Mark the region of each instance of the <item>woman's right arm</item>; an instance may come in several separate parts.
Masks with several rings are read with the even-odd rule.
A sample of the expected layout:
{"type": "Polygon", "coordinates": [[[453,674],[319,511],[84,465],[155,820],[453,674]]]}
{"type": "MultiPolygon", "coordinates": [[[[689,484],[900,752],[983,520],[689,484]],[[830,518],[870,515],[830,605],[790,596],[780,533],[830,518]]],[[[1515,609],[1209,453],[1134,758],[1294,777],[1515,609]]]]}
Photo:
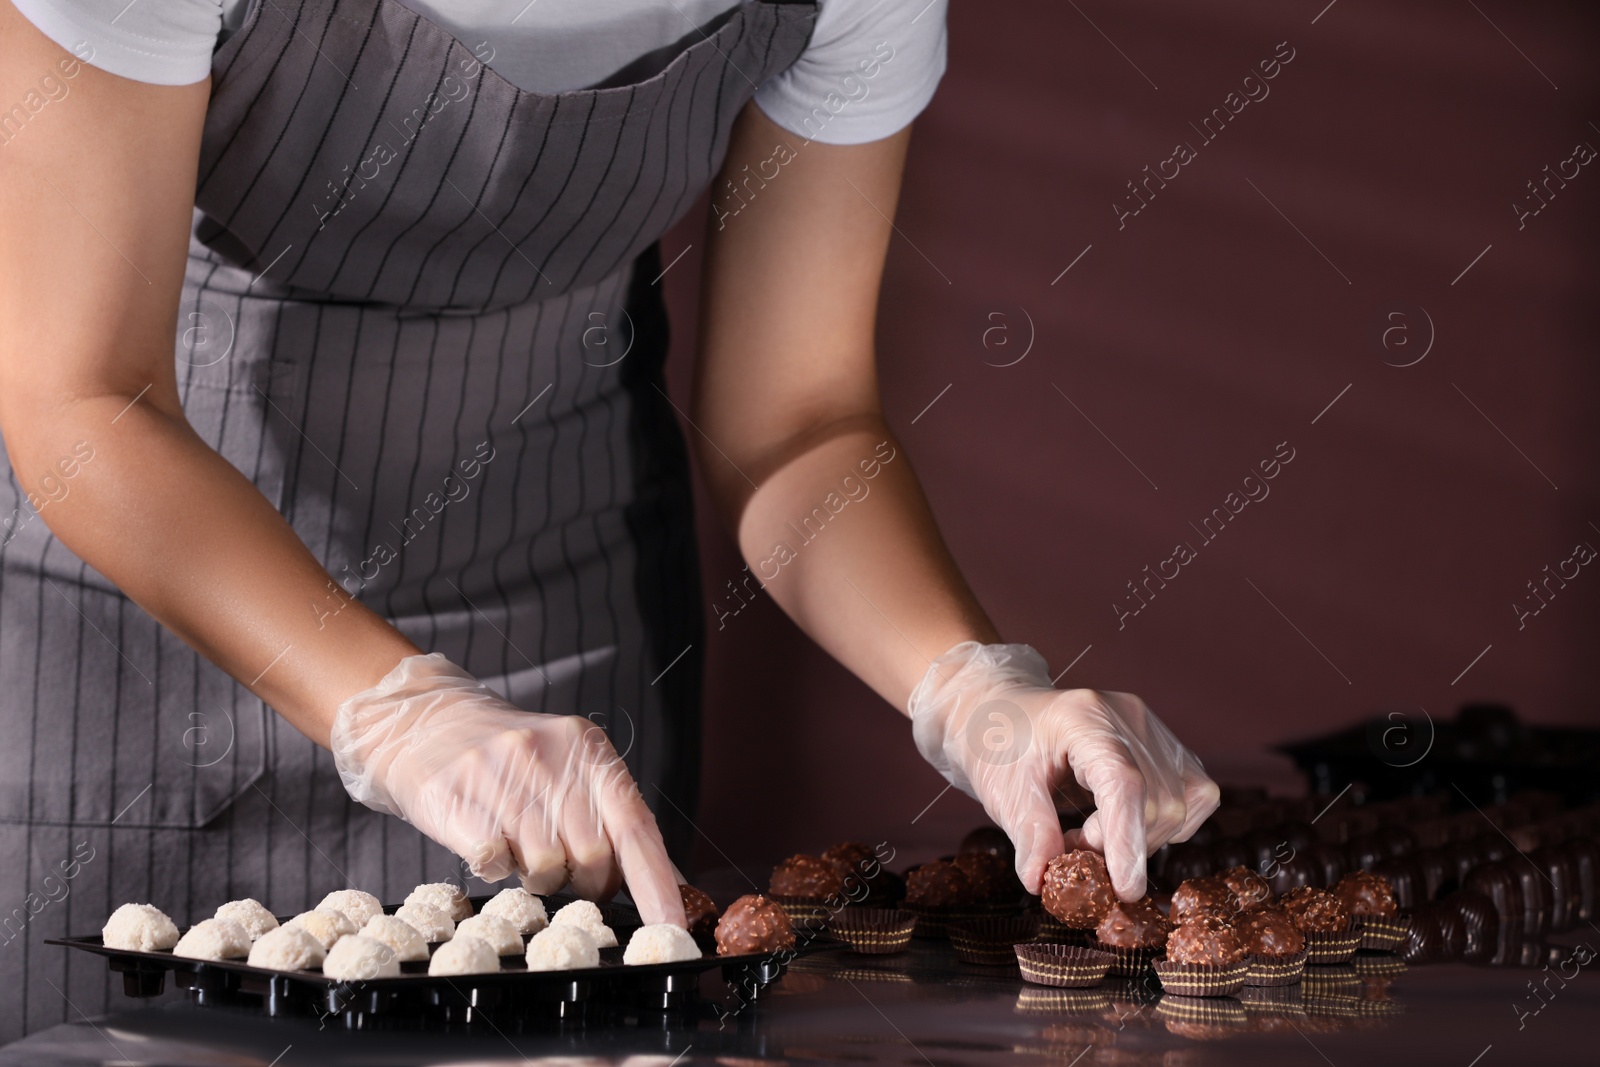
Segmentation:
{"type": "Polygon", "coordinates": [[[126,80],[77,61],[0,0],[0,107],[13,116],[0,133],[0,428],[18,483],[43,507],[38,516],[58,539],[167,627],[258,695],[309,737],[325,747],[339,702],[372,686],[416,647],[387,622],[356,602],[335,613],[313,609],[347,599],[265,496],[195,433],[184,417],[176,382],[174,342],[209,82],[170,88],[126,80]],[[53,101],[39,92],[47,75],[69,91],[53,101]],[[92,462],[75,462],[92,448],[92,462]]]}

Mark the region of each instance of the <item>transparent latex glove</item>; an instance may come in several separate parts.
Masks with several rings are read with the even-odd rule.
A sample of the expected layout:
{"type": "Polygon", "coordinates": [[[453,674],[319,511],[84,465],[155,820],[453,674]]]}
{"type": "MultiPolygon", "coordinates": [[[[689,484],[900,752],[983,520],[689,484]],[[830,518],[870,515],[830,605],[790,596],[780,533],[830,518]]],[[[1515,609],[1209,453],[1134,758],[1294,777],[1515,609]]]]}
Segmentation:
{"type": "Polygon", "coordinates": [[[954,786],[977,799],[1017,846],[1016,872],[1028,891],[1037,895],[1046,863],[1065,849],[1086,847],[1103,853],[1118,896],[1129,901],[1145,894],[1147,856],[1168,842],[1186,840],[1217,807],[1220,792],[1201,765],[1139,698],[1131,694],[1053,688],[1043,657],[1027,645],[962,642],[935,661],[908,700],[918,750],[954,786]],[[1066,799],[1074,781],[1093,796],[1096,807],[1081,829],[1062,834],[1055,799],[1066,799]]]}
{"type": "Polygon", "coordinates": [[[673,867],[654,819],[623,762],[600,729],[584,717],[529,713],[512,705],[438,653],[404,658],[378,685],[343,702],[336,711],[329,745],[349,796],[370,808],[400,817],[466,860],[473,874],[493,883],[516,873],[528,891],[547,895],[567,885],[586,899],[610,899],[624,879],[645,923],[686,923],[673,867]]]}

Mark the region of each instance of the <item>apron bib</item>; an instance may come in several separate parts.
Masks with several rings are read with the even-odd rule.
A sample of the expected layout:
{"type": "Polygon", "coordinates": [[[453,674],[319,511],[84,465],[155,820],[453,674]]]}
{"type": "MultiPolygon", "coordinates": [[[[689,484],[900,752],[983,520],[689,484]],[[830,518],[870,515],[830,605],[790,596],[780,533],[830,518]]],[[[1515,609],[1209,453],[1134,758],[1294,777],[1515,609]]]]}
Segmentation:
{"type": "MultiPolygon", "coordinates": [[[[342,587],[307,611],[332,612],[354,594],[427,651],[441,651],[525,710],[583,714],[607,730],[639,782],[680,865],[690,841],[697,774],[701,620],[687,453],[660,377],[668,339],[656,242],[716,176],[734,119],[760,83],[791,65],[810,41],[815,3],[750,0],[604,88],[554,94],[522,92],[485,65],[493,56],[391,0],[279,0],[258,4],[216,54],[175,354],[185,413],[197,432],[270,498],[342,587]]],[[[0,972],[17,993],[0,1004],[0,1043],[72,1013],[46,979],[88,1014],[106,1009],[111,983],[103,963],[39,944],[44,938],[96,929],[119,903],[154,902],[185,928],[226,900],[253,895],[281,914],[302,910],[347,884],[397,900],[418,882],[463,878],[457,858],[401,822],[351,803],[328,755],[160,626],[53,538],[10,479],[0,485],[0,515],[18,515],[0,535],[0,853],[10,861],[0,884],[0,972]]]]}

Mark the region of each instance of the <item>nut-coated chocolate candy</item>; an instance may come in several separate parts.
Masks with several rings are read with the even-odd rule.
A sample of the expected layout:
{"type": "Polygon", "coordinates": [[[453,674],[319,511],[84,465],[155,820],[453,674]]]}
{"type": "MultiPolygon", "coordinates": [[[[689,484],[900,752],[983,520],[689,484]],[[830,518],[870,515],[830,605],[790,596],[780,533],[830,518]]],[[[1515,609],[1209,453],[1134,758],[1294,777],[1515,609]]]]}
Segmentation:
{"type": "Polygon", "coordinates": [[[966,852],[957,854],[952,861],[967,876],[974,899],[982,901],[993,900],[1009,896],[1016,897],[1021,894],[1021,886],[1011,866],[1000,856],[989,852],[966,852]]]}
{"type": "Polygon", "coordinates": [[[1327,891],[1308,886],[1301,886],[1284,895],[1279,901],[1279,905],[1298,929],[1305,933],[1334,933],[1346,931],[1349,926],[1349,914],[1340,899],[1327,891]]]}
{"type": "Polygon", "coordinates": [[[1331,891],[1338,896],[1348,912],[1353,915],[1394,916],[1398,911],[1394,890],[1386,879],[1367,871],[1352,871],[1331,887],[1331,891]]]}
{"type": "Polygon", "coordinates": [[[688,884],[680,884],[680,891],[687,919],[687,928],[690,934],[696,937],[705,937],[713,934],[719,915],[718,910],[713,900],[701,890],[688,884]]]}
{"type": "Polygon", "coordinates": [[[818,899],[824,899],[838,894],[843,887],[843,879],[837,867],[819,856],[800,854],[789,857],[775,868],[769,882],[769,890],[774,896],[818,899]]]}
{"type": "Polygon", "coordinates": [[[1050,861],[1044,873],[1041,896],[1044,908],[1064,925],[1077,929],[1094,929],[1117,900],[1104,860],[1100,854],[1087,850],[1075,850],[1056,857],[1050,861]]]}
{"type": "Polygon", "coordinates": [[[796,940],[791,921],[778,903],[763,895],[748,894],[735,900],[725,911],[715,927],[715,938],[719,955],[738,955],[772,952],[793,947],[796,940]]]}
{"type": "Polygon", "coordinates": [[[1120,948],[1159,948],[1166,944],[1170,923],[1147,897],[1133,902],[1116,901],[1096,928],[1096,937],[1103,944],[1120,948]]]}
{"type": "Polygon", "coordinates": [[[1270,902],[1273,896],[1270,885],[1259,873],[1244,866],[1236,866],[1220,875],[1222,880],[1232,892],[1240,909],[1246,909],[1255,905],[1270,902]]]}
{"type": "Polygon", "coordinates": [[[1304,936],[1284,912],[1270,905],[1251,909],[1238,916],[1234,925],[1246,952],[1258,956],[1287,956],[1300,952],[1305,946],[1304,936]]]}
{"type": "Polygon", "coordinates": [[[1212,915],[1199,915],[1194,918],[1181,922],[1169,933],[1167,944],[1167,960],[1182,964],[1224,965],[1236,963],[1244,956],[1245,950],[1237,934],[1229,924],[1212,915]]]}
{"type": "Polygon", "coordinates": [[[1204,878],[1189,879],[1178,886],[1172,896],[1172,918],[1176,922],[1207,914],[1226,920],[1239,910],[1240,901],[1222,876],[1209,876],[1204,878]]]}
{"type": "Polygon", "coordinates": [[[951,861],[937,860],[912,869],[907,875],[906,904],[913,907],[928,908],[946,907],[973,902],[973,888],[965,873],[951,861]]]}

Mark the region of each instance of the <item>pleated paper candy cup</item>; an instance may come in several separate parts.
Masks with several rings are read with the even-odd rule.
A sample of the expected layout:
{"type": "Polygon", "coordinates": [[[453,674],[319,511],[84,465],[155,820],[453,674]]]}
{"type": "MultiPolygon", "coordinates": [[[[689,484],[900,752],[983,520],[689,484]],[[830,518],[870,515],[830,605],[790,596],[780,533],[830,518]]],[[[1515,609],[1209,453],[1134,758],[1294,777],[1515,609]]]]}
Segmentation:
{"type": "Polygon", "coordinates": [[[1068,926],[1042,908],[1036,908],[1026,913],[1036,917],[1038,921],[1038,939],[1043,942],[1088,947],[1093,939],[1093,931],[1068,926]]]}
{"type": "Polygon", "coordinates": [[[947,932],[957,958],[966,963],[989,966],[1011,966],[1017,961],[1013,946],[1032,942],[1038,933],[1037,921],[1030,917],[993,918],[949,925],[947,932]]]}
{"type": "Polygon", "coordinates": [[[1247,957],[1249,965],[1245,985],[1250,986],[1277,986],[1292,985],[1301,982],[1307,959],[1306,950],[1291,955],[1283,956],[1251,955],[1247,957]]]}
{"type": "Polygon", "coordinates": [[[1031,943],[1015,945],[1013,950],[1024,980],[1037,984],[1061,988],[1090,988],[1103,983],[1112,961],[1109,954],[1081,947],[1052,944],[1031,943]]]}
{"type": "Polygon", "coordinates": [[[1348,963],[1355,954],[1362,937],[1361,931],[1356,930],[1335,933],[1321,932],[1305,932],[1304,937],[1308,965],[1328,965],[1348,963]]]}
{"type": "Polygon", "coordinates": [[[902,908],[916,917],[916,923],[913,936],[920,938],[939,938],[947,936],[949,928],[952,924],[968,923],[984,917],[972,904],[965,904],[934,907],[906,904],[902,908]]]}
{"type": "Polygon", "coordinates": [[[1243,988],[1249,971],[1248,959],[1242,959],[1233,964],[1186,964],[1160,959],[1152,964],[1166,994],[1189,997],[1217,997],[1230,995],[1243,988]]]}
{"type": "Polygon", "coordinates": [[[1144,974],[1155,960],[1163,958],[1165,954],[1165,946],[1157,947],[1132,948],[1107,945],[1096,938],[1090,941],[1088,947],[1111,955],[1113,959],[1109,974],[1119,977],[1137,978],[1144,974]]]}
{"type": "Polygon", "coordinates": [[[837,909],[825,898],[796,897],[768,894],[768,898],[780,905],[796,930],[820,931],[826,928],[837,909]]]}
{"type": "Polygon", "coordinates": [[[1360,936],[1358,947],[1363,950],[1386,952],[1396,952],[1405,939],[1409,928],[1409,920],[1400,916],[1385,916],[1361,915],[1355,917],[1354,931],[1360,936]]]}
{"type": "Polygon", "coordinates": [[[853,952],[871,955],[884,955],[905,951],[912,937],[916,917],[908,911],[897,909],[848,908],[841,912],[831,920],[829,929],[832,934],[849,944],[853,952]]]}

